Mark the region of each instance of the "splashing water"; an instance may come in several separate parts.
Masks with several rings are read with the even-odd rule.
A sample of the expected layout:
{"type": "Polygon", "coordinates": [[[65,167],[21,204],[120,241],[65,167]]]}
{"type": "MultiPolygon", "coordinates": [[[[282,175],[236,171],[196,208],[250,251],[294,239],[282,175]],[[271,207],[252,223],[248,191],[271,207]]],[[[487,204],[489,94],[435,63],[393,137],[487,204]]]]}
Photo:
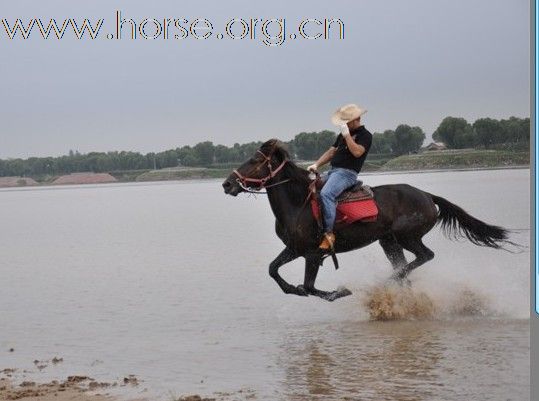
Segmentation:
{"type": "Polygon", "coordinates": [[[367,291],[367,295],[364,300],[364,305],[367,309],[372,320],[380,320],[384,321],[391,320],[422,319],[433,318],[436,309],[434,304],[430,297],[425,293],[420,291],[416,291],[409,287],[404,287],[396,285],[389,286],[381,285],[373,288],[367,291]]]}
{"type": "Polygon", "coordinates": [[[493,314],[493,313],[488,306],[488,301],[487,297],[464,287],[457,295],[458,295],[450,306],[449,312],[451,315],[462,316],[485,316],[493,314]]]}
{"type": "Polygon", "coordinates": [[[462,288],[451,293],[450,297],[442,297],[439,293],[430,295],[428,291],[406,286],[396,285],[377,285],[367,290],[362,300],[363,307],[367,310],[371,320],[381,321],[402,320],[416,320],[435,319],[451,317],[487,316],[492,314],[488,306],[488,298],[468,288],[462,288]]]}

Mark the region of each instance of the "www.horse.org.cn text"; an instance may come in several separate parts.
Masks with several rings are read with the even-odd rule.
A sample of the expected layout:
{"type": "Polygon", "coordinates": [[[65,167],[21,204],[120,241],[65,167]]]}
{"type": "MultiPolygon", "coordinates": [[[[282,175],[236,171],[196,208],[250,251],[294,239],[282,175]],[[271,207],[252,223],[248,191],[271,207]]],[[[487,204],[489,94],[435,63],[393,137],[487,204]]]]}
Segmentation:
{"type": "Polygon", "coordinates": [[[168,40],[179,41],[188,39],[205,40],[212,39],[223,40],[251,40],[271,47],[280,46],[290,40],[343,40],[345,36],[344,22],[339,18],[308,18],[288,23],[287,18],[232,18],[221,24],[215,23],[206,18],[145,18],[139,19],[127,17],[117,10],[112,20],[80,18],[51,19],[33,18],[2,18],[3,33],[0,27],[0,39],[21,40],[35,39],[48,40],[59,40],[69,37],[80,40],[94,40],[104,38],[108,40],[168,40]]]}

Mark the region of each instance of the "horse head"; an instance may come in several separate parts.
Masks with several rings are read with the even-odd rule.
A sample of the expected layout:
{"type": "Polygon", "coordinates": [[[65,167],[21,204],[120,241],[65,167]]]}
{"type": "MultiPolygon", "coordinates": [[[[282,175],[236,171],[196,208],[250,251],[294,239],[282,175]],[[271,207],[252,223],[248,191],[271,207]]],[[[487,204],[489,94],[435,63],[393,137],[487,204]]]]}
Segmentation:
{"type": "Polygon", "coordinates": [[[273,178],[281,171],[289,159],[289,155],[281,142],[276,139],[271,139],[266,142],[246,161],[226,178],[222,185],[226,194],[236,196],[240,193],[247,190],[260,190],[270,183],[273,178]]]}

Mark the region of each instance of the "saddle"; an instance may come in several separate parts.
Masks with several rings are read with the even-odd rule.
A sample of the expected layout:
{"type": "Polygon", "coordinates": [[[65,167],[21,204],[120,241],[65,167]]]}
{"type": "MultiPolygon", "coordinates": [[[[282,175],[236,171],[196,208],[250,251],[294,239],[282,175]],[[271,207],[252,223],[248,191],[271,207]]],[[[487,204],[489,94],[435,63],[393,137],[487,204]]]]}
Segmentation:
{"type": "MultiPolygon", "coordinates": [[[[337,210],[335,223],[337,227],[347,225],[358,221],[367,222],[372,222],[377,220],[378,208],[374,199],[374,194],[371,188],[367,185],[363,185],[362,181],[358,181],[355,185],[346,190],[337,197],[337,210]]],[[[317,196],[311,196],[311,207],[313,215],[317,221],[321,222],[321,211],[317,196]]],[[[323,185],[316,184],[317,195],[323,185]]]]}
{"type": "Polygon", "coordinates": [[[367,185],[363,185],[363,181],[358,181],[355,185],[346,190],[337,197],[337,204],[342,203],[358,201],[363,200],[374,199],[374,194],[371,188],[367,185]]]}

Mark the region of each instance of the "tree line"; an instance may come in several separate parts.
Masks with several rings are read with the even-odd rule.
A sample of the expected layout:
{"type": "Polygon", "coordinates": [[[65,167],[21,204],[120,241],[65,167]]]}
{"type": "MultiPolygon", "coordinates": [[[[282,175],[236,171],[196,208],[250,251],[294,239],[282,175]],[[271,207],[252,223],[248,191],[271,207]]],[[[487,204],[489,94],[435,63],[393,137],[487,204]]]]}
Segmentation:
{"type": "MultiPolygon", "coordinates": [[[[66,155],[58,157],[33,157],[26,159],[14,159],[0,160],[0,176],[40,176],[65,174],[77,172],[107,172],[166,168],[179,166],[200,167],[222,167],[241,163],[253,154],[263,142],[236,143],[232,146],[215,145],[210,141],[205,141],[192,146],[184,146],[156,153],[145,153],[124,151],[80,153],[72,150],[66,155]]],[[[446,117],[433,134],[434,139],[445,143],[448,147],[457,149],[470,147],[487,148],[518,145],[527,146],[530,140],[530,119],[513,117],[506,120],[497,120],[489,118],[481,118],[470,124],[464,118],[446,117]]],[[[374,133],[371,153],[397,156],[419,151],[425,139],[425,133],[420,127],[401,124],[393,130],[387,130],[382,133],[374,133]]],[[[336,132],[326,130],[319,132],[302,132],[286,143],[287,147],[294,158],[304,160],[313,160],[317,158],[335,142],[336,132]]]]}
{"type": "MultiPolygon", "coordinates": [[[[481,118],[471,124],[463,118],[451,117],[445,117],[432,135],[434,141],[443,142],[449,149],[478,148],[488,149],[493,148],[526,149],[530,142],[530,118],[511,117],[504,120],[498,120],[490,118],[481,118]]],[[[395,155],[396,156],[416,152],[420,149],[425,138],[423,130],[419,127],[411,127],[407,125],[400,125],[394,130],[387,130],[382,133],[374,134],[371,152],[395,155]]]]}
{"type": "Polygon", "coordinates": [[[530,142],[530,118],[523,118],[511,117],[507,119],[498,120],[490,118],[481,118],[477,120],[472,124],[468,123],[464,118],[446,117],[433,134],[433,139],[444,142],[448,147],[457,149],[474,147],[487,149],[499,145],[513,145],[518,144],[527,146],[530,142]]]}

